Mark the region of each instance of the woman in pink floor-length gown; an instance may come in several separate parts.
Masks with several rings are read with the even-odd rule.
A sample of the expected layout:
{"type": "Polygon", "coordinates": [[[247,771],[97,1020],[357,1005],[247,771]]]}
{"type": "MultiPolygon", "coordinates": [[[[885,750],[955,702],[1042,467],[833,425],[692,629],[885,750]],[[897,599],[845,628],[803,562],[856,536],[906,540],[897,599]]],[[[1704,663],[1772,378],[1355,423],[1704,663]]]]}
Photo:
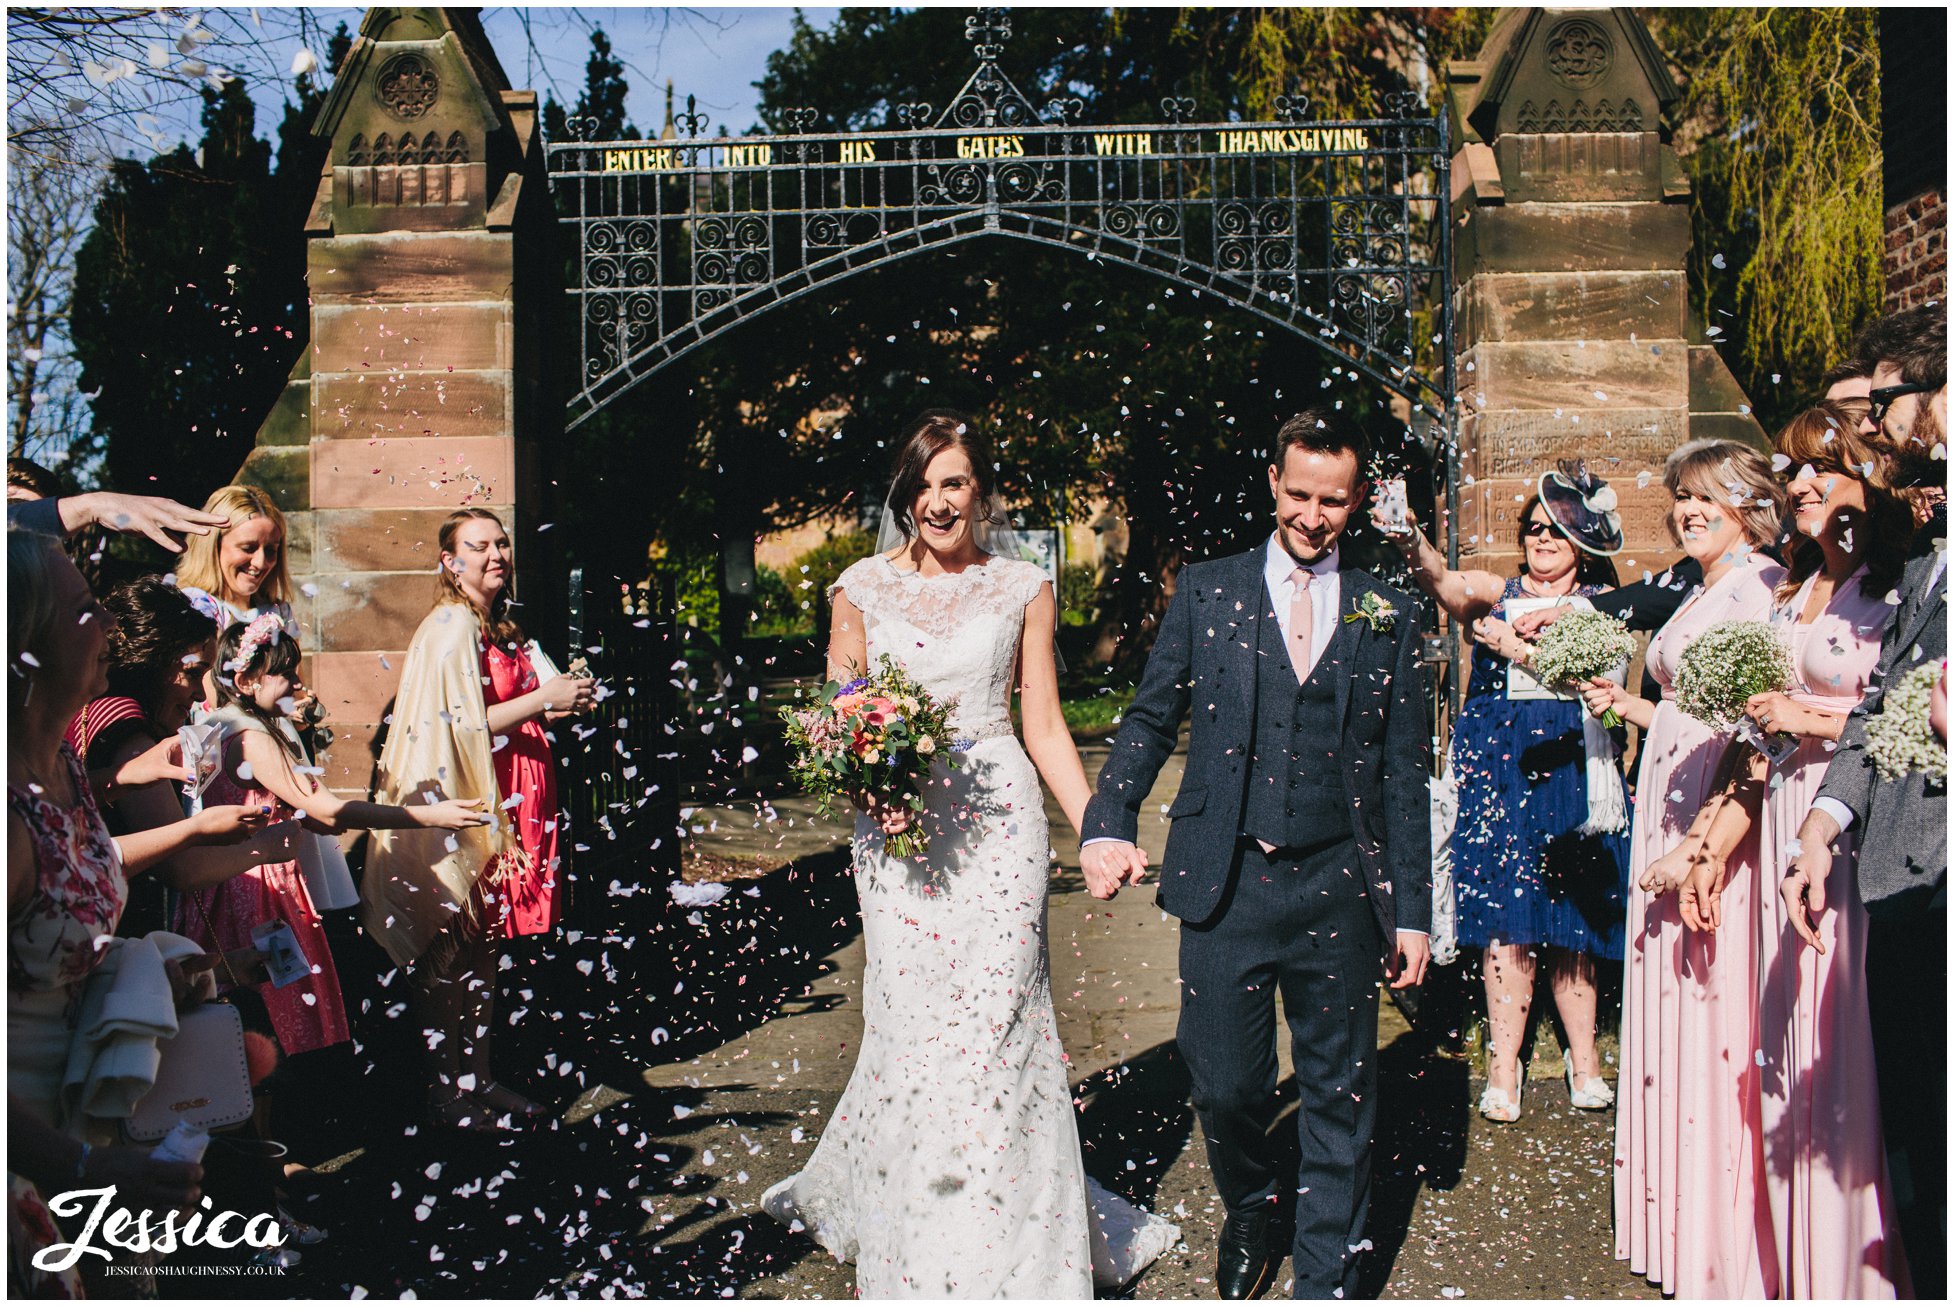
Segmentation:
{"type": "MultiPolygon", "coordinates": [[[[1888,1187],[1865,985],[1866,913],[1856,891],[1857,828],[1839,836],[1820,913],[1799,902],[1797,922],[1777,892],[1759,902],[1759,1004],[1762,1131],[1769,1203],[1783,1296],[1799,1298],[1890,1298],[1909,1289],[1888,1187]],[[1799,924],[1814,930],[1823,951],[1800,939],[1799,924]]],[[[1863,695],[1874,670],[1913,521],[1902,500],[1856,472],[1877,465],[1877,455],[1834,410],[1822,406],[1788,424],[1777,443],[1795,471],[1787,488],[1798,531],[1772,620],[1792,653],[1793,685],[1788,693],[1755,696],[1748,711],[1761,728],[1799,737],[1797,750],[1772,768],[1757,827],[1762,863],[1774,881],[1792,859],[1798,830],[1817,795],[1846,716],[1863,695]]]]}
{"type": "MultiPolygon", "coordinates": [[[[1765,1208],[1757,1168],[1754,973],[1749,931],[1713,940],[1686,933],[1672,889],[1653,892],[1642,885],[1655,861],[1679,845],[1712,790],[1730,737],[1679,711],[1672,688],[1682,651],[1705,629],[1725,620],[1767,618],[1782,569],[1756,550],[1776,538],[1780,498],[1767,461],[1747,447],[1705,440],[1679,449],[1665,468],[1665,483],[1676,498],[1668,526],[1687,552],[1704,566],[1706,582],[1650,641],[1646,665],[1664,693],[1660,706],[1597,682],[1588,699],[1594,712],[1609,706],[1642,729],[1627,920],[1614,1174],[1615,1256],[1665,1291],[1688,1297],[1768,1297],[1776,1286],[1766,1270],[1769,1233],[1753,1215],[1765,1208]]],[[[1758,891],[1758,862],[1747,848],[1728,859],[1735,874],[1724,898],[1729,912],[1745,912],[1758,891]]]]}
{"type": "MultiPolygon", "coordinates": [[[[1893,1214],[1887,1187],[1863,969],[1867,921],[1850,869],[1859,833],[1850,829],[1838,838],[1834,873],[1827,881],[1827,911],[1816,920],[1822,955],[1800,940],[1777,893],[1761,895],[1760,1010],[1763,1127],[1767,1188],[1782,1264],[1783,1296],[1803,1298],[1893,1297],[1897,1257],[1888,1238],[1893,1214]]],[[[1890,608],[1880,596],[1863,593],[1861,567],[1809,624],[1798,620],[1808,607],[1814,576],[1773,617],[1791,646],[1798,686],[1789,697],[1798,704],[1843,717],[1859,699],[1878,658],[1881,630],[1890,608]]],[[[1760,862],[1775,873],[1790,861],[1792,840],[1818,791],[1831,755],[1824,737],[1806,736],[1793,755],[1773,770],[1782,783],[1767,795],[1760,825],[1760,862]]]]}

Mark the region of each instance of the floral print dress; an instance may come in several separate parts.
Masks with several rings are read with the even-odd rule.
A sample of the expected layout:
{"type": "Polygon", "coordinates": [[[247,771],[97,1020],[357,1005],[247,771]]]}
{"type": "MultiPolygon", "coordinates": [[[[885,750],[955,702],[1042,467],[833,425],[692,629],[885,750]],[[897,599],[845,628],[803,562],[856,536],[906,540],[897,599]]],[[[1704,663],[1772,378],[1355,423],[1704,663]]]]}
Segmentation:
{"type": "MultiPolygon", "coordinates": [[[[52,1126],[59,1127],[59,1092],[83,987],[101,957],[96,941],[114,933],[128,897],[120,856],[92,798],[85,772],[72,751],[64,744],[60,754],[72,780],[74,803],[68,806],[36,786],[8,786],[8,805],[28,829],[34,848],[34,888],[21,909],[9,912],[7,960],[8,996],[8,1093],[52,1126]]],[[[31,1267],[31,1254],[59,1238],[42,1198],[30,1182],[9,1172],[9,1296],[80,1296],[79,1281],[72,1272],[51,1275],[31,1267]]]]}

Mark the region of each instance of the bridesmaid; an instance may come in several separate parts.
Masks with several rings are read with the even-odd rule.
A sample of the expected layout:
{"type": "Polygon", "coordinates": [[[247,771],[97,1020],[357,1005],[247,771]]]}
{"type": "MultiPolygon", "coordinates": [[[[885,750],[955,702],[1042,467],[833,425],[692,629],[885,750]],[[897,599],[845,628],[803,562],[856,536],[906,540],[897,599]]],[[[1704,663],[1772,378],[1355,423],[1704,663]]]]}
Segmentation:
{"type": "MultiPolygon", "coordinates": [[[[1785,1298],[1888,1298],[1908,1292],[1884,1162],[1875,1073],[1864,979],[1867,918],[1852,874],[1832,876],[1826,911],[1812,923],[1819,947],[1805,945],[1780,896],[1759,896],[1762,1119],[1767,1188],[1785,1298]]],[[[1778,451],[1790,460],[1788,492],[1797,530],[1772,618],[1793,653],[1793,691],[1755,696],[1748,712],[1763,730],[1799,737],[1798,750],[1774,768],[1760,818],[1760,858],[1767,869],[1789,864],[1798,827],[1815,798],[1848,713],[1861,697],[1875,666],[1914,521],[1905,499],[1859,471],[1884,463],[1846,415],[1823,403],[1794,419],[1778,437],[1778,451]]],[[[1838,856],[1848,862],[1857,856],[1857,828],[1837,839],[1838,856]]]]}
{"type": "MultiPolygon", "coordinates": [[[[1678,711],[1672,686],[1681,652],[1701,631],[1723,620],[1766,618],[1783,571],[1760,552],[1777,541],[1783,496],[1765,459],[1745,444],[1707,440],[1687,443],[1667,459],[1663,481],[1674,500],[1666,525],[1672,537],[1703,570],[1704,582],[1650,641],[1646,667],[1663,694],[1657,705],[1607,681],[1592,681],[1584,696],[1597,716],[1611,708],[1642,731],[1632,843],[1614,1171],[1615,1256],[1667,1292],[1683,1297],[1757,1297],[1776,1291],[1768,1263],[1769,1231],[1754,1216],[1763,1205],[1757,1163],[1752,960],[1742,939],[1686,937],[1674,894],[1681,879],[1662,856],[1682,839],[1716,785],[1729,737],[1678,711]]],[[[1759,891],[1755,850],[1739,849],[1728,901],[1742,910],[1759,891]]]]}

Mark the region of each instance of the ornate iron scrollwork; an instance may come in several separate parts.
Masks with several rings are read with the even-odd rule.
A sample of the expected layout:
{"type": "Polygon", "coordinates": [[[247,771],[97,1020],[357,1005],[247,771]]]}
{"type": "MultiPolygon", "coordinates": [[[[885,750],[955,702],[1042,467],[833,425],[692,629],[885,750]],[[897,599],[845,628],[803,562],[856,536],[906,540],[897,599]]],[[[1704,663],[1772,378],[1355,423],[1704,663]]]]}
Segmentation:
{"type": "Polygon", "coordinates": [[[803,135],[809,133],[819,118],[819,112],[811,107],[792,107],[780,111],[781,130],[783,134],[794,135],[803,135]]]}
{"type": "Polygon", "coordinates": [[[686,111],[673,117],[674,126],[688,137],[696,138],[710,122],[709,115],[696,111],[696,96],[688,95],[686,102],[686,111]]]}
{"type": "Polygon", "coordinates": [[[1308,120],[1310,108],[1310,97],[1298,89],[1293,93],[1276,96],[1273,103],[1274,115],[1280,121],[1287,123],[1296,123],[1308,120]]]}
{"type": "Polygon", "coordinates": [[[1057,97],[1047,102],[1043,115],[1045,121],[1059,125],[1076,124],[1080,119],[1084,110],[1084,101],[1078,97],[1057,97]]]}
{"type": "Polygon", "coordinates": [[[925,101],[898,104],[895,108],[894,113],[896,120],[901,127],[912,130],[921,130],[929,126],[935,111],[932,103],[925,101]]]}
{"type": "Polygon", "coordinates": [[[1402,210],[1397,203],[1388,201],[1337,201],[1332,204],[1331,227],[1334,257],[1343,268],[1332,277],[1331,289],[1336,308],[1357,326],[1362,340],[1374,344],[1385,335],[1388,323],[1405,313],[1409,290],[1402,267],[1406,263],[1407,239],[1402,210]]]}
{"type": "Polygon", "coordinates": [[[972,43],[974,52],[980,61],[993,62],[1002,56],[1004,43],[1009,41],[1012,34],[1011,18],[1008,10],[1001,7],[985,7],[966,17],[965,36],[972,43]]]}
{"type": "Polygon", "coordinates": [[[1411,118],[1425,109],[1424,96],[1419,92],[1409,87],[1387,93],[1382,99],[1385,116],[1392,118],[1411,118]]]}
{"type": "Polygon", "coordinates": [[[1216,236],[1216,260],[1219,270],[1233,275],[1257,278],[1265,274],[1285,273],[1295,267],[1296,255],[1293,218],[1289,206],[1278,202],[1232,202],[1216,206],[1213,219],[1216,236]]]}
{"type": "Polygon", "coordinates": [[[765,219],[752,214],[741,216],[720,216],[701,218],[694,224],[693,276],[700,289],[695,293],[695,307],[702,313],[728,304],[740,288],[763,284],[771,273],[771,254],[770,226],[765,219]]]}
{"type": "Polygon", "coordinates": [[[1196,104],[1192,97],[1166,96],[1159,101],[1165,121],[1170,124],[1184,124],[1191,120],[1196,104]]]}
{"type": "Polygon", "coordinates": [[[1164,202],[1145,205],[1123,204],[1107,208],[1103,229],[1110,235],[1131,241],[1169,240],[1179,237],[1182,231],[1181,213],[1176,206],[1164,202]]]}

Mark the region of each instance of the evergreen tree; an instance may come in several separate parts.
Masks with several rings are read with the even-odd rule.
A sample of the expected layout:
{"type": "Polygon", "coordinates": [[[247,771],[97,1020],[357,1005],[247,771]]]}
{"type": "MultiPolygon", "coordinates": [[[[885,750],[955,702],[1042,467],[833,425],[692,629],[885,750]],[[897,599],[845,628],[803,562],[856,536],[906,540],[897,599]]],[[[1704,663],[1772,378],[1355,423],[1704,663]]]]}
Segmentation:
{"type": "MultiPolygon", "coordinates": [[[[586,82],[575,105],[574,116],[591,124],[590,140],[640,140],[641,133],[629,120],[626,105],[629,86],[623,75],[624,63],[615,57],[612,43],[600,26],[590,34],[591,52],[586,63],[586,82]]],[[[566,139],[569,116],[552,96],[544,104],[545,135],[551,140],[566,139]]]]}
{"type": "Polygon", "coordinates": [[[147,163],[117,161],[95,209],[95,227],[77,255],[74,334],[83,391],[91,391],[96,430],[106,445],[108,483],[121,490],[146,490],[200,503],[214,487],[229,481],[249,451],[258,423],[276,396],[301,341],[306,309],[302,240],[271,181],[271,147],[253,134],[254,109],[241,81],[204,93],[203,138],[197,152],[182,146],[147,163]]]}
{"type": "MultiPolygon", "coordinates": [[[[196,152],[182,146],[145,164],[126,159],[115,163],[94,211],[94,227],[76,255],[74,337],[83,391],[90,391],[96,439],[105,447],[107,483],[118,489],[166,494],[194,504],[234,477],[308,336],[304,220],[317,186],[323,153],[309,132],[325,92],[310,76],[300,75],[280,124],[278,150],[255,134],[255,110],[240,78],[203,93],[202,139],[196,152]]],[[[351,38],[342,24],[327,49],[333,67],[343,59],[351,38]]]]}

